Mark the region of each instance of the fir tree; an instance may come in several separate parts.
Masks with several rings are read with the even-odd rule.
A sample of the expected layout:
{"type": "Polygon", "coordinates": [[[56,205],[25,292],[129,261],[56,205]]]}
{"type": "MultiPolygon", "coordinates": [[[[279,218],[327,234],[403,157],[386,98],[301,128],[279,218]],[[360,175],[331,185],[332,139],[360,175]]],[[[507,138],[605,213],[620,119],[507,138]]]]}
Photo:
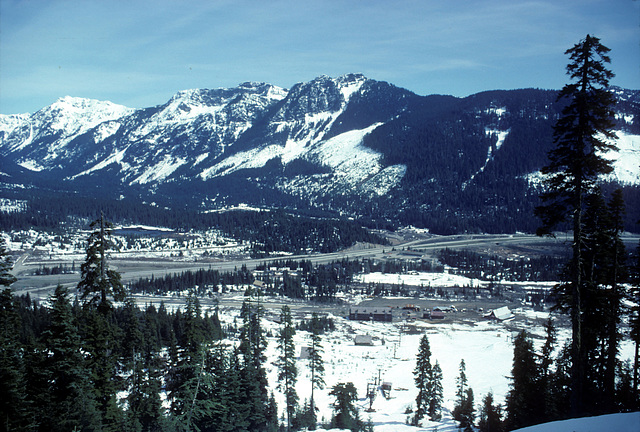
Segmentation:
{"type": "Polygon", "coordinates": [[[16,278],[11,272],[13,265],[10,258],[7,253],[5,244],[3,239],[0,235],[0,286],[8,287],[16,281],[16,278]]]}
{"type": "Polygon", "coordinates": [[[474,410],[473,390],[468,386],[468,382],[466,374],[466,365],[464,359],[461,359],[459,367],[459,374],[456,380],[457,384],[456,391],[456,401],[452,413],[452,417],[459,422],[459,428],[465,430],[465,431],[470,430],[473,425],[475,417],[474,410]]]}
{"type": "Polygon", "coordinates": [[[243,320],[240,336],[239,352],[241,356],[242,368],[241,380],[244,391],[244,398],[243,402],[246,406],[249,414],[249,430],[264,430],[267,426],[267,411],[269,394],[267,388],[268,384],[264,367],[266,342],[261,323],[261,319],[263,311],[260,304],[253,306],[244,301],[240,312],[243,320]]]}
{"type": "Polygon", "coordinates": [[[557,412],[556,399],[552,389],[552,374],[551,367],[553,363],[553,354],[557,337],[555,328],[552,320],[550,317],[544,324],[546,335],[545,344],[543,345],[540,360],[540,390],[544,399],[542,410],[544,414],[542,420],[552,421],[556,419],[558,414],[557,412]]]}
{"type": "Polygon", "coordinates": [[[492,392],[489,392],[483,400],[482,406],[480,410],[478,425],[480,432],[504,432],[504,425],[502,419],[502,408],[500,404],[494,406],[494,401],[492,392]]]}
{"type": "Polygon", "coordinates": [[[88,352],[88,364],[90,371],[98,409],[102,416],[102,421],[106,430],[121,430],[123,422],[123,413],[117,402],[117,392],[121,390],[118,379],[120,330],[115,324],[113,318],[113,301],[123,301],[126,297],[126,291],[121,282],[121,275],[116,271],[108,268],[107,259],[107,252],[111,248],[110,235],[111,224],[102,217],[90,225],[94,229],[87,240],[86,258],[81,267],[81,277],[77,287],[84,303],[80,321],[80,325],[83,347],[88,352]]]}
{"type": "Polygon", "coordinates": [[[176,425],[179,430],[189,431],[195,428],[198,423],[209,414],[210,401],[203,399],[204,389],[209,383],[210,377],[206,370],[206,354],[207,348],[204,342],[204,336],[202,328],[201,312],[199,302],[194,293],[190,292],[187,298],[186,310],[184,316],[184,334],[180,344],[178,359],[172,379],[170,396],[172,400],[171,409],[176,425]]]}
{"type": "Polygon", "coordinates": [[[466,365],[464,359],[461,360],[459,367],[459,374],[456,380],[456,399],[452,413],[453,419],[458,421],[458,422],[462,421],[462,410],[465,403],[466,393],[468,386],[468,381],[466,375],[466,365]]]}
{"type": "Polygon", "coordinates": [[[323,389],[325,384],[324,377],[324,363],[322,357],[323,349],[320,334],[322,332],[323,328],[317,313],[313,313],[311,321],[311,326],[310,330],[311,334],[311,345],[309,355],[309,366],[311,370],[311,390],[310,409],[313,420],[313,427],[316,423],[316,412],[314,394],[314,389],[316,388],[323,389]]]}
{"type": "MultiPolygon", "coordinates": [[[[97,407],[101,415],[104,429],[108,431],[117,431],[122,428],[123,418],[123,412],[117,402],[117,393],[123,389],[121,382],[118,378],[120,329],[106,316],[94,309],[82,309],[80,320],[80,325],[83,350],[87,353],[86,359],[90,374],[90,378],[94,391],[97,407]]],[[[105,311],[110,315],[111,311],[105,311]]]]}
{"type": "Polygon", "coordinates": [[[42,366],[49,378],[48,399],[48,406],[41,411],[47,423],[40,425],[45,429],[53,431],[86,430],[100,429],[100,419],[89,380],[89,372],[82,353],[80,337],[72,313],[72,308],[69,298],[68,290],[59,284],[51,299],[51,325],[42,337],[49,355],[42,366]]]}
{"type": "Polygon", "coordinates": [[[95,307],[104,315],[113,308],[112,301],[123,301],[126,297],[126,291],[121,281],[121,277],[119,273],[108,268],[107,259],[107,252],[113,246],[110,240],[112,224],[107,222],[102,215],[99,220],[92,222],[91,227],[95,229],[90,235],[87,242],[86,257],[85,261],[81,266],[81,279],[77,287],[85,304],[95,307]]]}
{"type": "Polygon", "coordinates": [[[508,393],[506,403],[507,417],[507,421],[509,429],[515,429],[529,426],[540,422],[540,411],[539,372],[533,345],[527,333],[523,330],[518,335],[514,341],[514,357],[513,361],[511,389],[508,393]]]}
{"type": "MultiPolygon", "coordinates": [[[[20,318],[17,312],[13,294],[11,288],[5,288],[0,293],[0,383],[2,383],[2,395],[3,401],[0,405],[0,424],[5,431],[25,431],[30,430],[34,422],[30,415],[31,408],[29,402],[26,398],[26,380],[23,356],[23,348],[18,338],[20,331],[20,318]]],[[[11,277],[3,276],[4,287],[11,281],[11,277]]],[[[2,262],[8,262],[2,256],[2,262]]]]}
{"type": "Polygon", "coordinates": [[[291,421],[294,415],[298,402],[298,398],[295,387],[297,380],[297,369],[295,359],[295,346],[293,340],[295,334],[295,330],[293,326],[290,308],[286,305],[282,307],[280,318],[282,326],[279,337],[278,343],[278,347],[280,351],[279,360],[278,388],[284,393],[285,397],[287,421],[287,429],[291,430],[291,421]]]}
{"type": "Polygon", "coordinates": [[[433,421],[438,421],[442,418],[441,411],[443,398],[442,375],[442,371],[440,366],[437,361],[433,366],[432,373],[432,396],[429,402],[428,414],[430,419],[433,421]]]}
{"type": "MultiPolygon", "coordinates": [[[[441,372],[439,365],[436,371],[430,360],[431,354],[430,347],[427,336],[425,335],[421,338],[416,361],[416,366],[414,370],[414,379],[418,392],[416,399],[416,409],[413,421],[413,425],[418,425],[426,413],[438,417],[440,416],[440,407],[442,399],[441,372]]],[[[432,417],[431,420],[437,420],[432,417]]]]}
{"type": "Polygon", "coordinates": [[[604,390],[603,398],[605,402],[605,412],[614,412],[616,408],[614,403],[616,388],[616,372],[618,365],[617,359],[619,348],[619,343],[622,338],[620,330],[620,324],[623,313],[622,301],[624,292],[621,283],[627,281],[626,252],[621,236],[624,229],[624,219],[625,207],[621,189],[617,189],[612,195],[607,207],[609,219],[609,225],[607,230],[609,235],[607,253],[608,251],[608,265],[606,271],[605,283],[610,287],[607,293],[605,307],[605,333],[604,337],[606,349],[605,357],[604,390]]]}
{"type": "Polygon", "coordinates": [[[331,428],[344,429],[348,429],[352,431],[359,431],[361,427],[358,411],[355,405],[357,398],[357,391],[353,383],[349,382],[347,383],[339,383],[333,386],[329,394],[335,398],[333,406],[334,414],[331,423],[331,428]]]}
{"type": "Polygon", "coordinates": [[[550,234],[553,228],[562,222],[569,221],[573,232],[573,254],[569,264],[568,281],[560,286],[560,302],[571,312],[572,326],[572,412],[575,416],[584,412],[584,388],[587,375],[587,354],[583,340],[583,320],[585,304],[584,267],[582,246],[584,241],[583,225],[585,197],[593,190],[599,175],[612,172],[611,162],[603,157],[603,153],[616,147],[609,141],[615,137],[613,131],[613,96],[606,90],[613,73],[604,66],[611,61],[607,54],[610,50],[601,44],[599,38],[588,36],[566,52],[571,57],[566,72],[575,82],[564,86],[559,95],[559,100],[568,102],[554,128],[554,139],[556,146],[549,154],[550,163],[542,171],[547,177],[545,181],[546,190],[541,197],[545,204],[536,209],[536,213],[542,220],[543,226],[538,230],[538,234],[550,234]]]}

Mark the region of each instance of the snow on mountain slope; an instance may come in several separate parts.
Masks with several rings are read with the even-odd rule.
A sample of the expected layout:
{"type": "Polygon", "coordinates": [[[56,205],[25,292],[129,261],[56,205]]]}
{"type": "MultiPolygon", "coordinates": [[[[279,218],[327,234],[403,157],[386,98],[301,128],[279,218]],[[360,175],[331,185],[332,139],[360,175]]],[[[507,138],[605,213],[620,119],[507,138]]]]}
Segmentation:
{"type": "Polygon", "coordinates": [[[616,141],[618,149],[617,151],[610,152],[605,155],[606,158],[613,161],[614,172],[605,177],[609,180],[616,180],[624,184],[631,185],[640,185],[640,135],[634,135],[621,131],[617,132],[618,137],[616,141]]]}
{"type": "MultiPolygon", "coordinates": [[[[35,184],[46,175],[53,188],[75,188],[80,191],[98,184],[105,185],[104,194],[154,196],[154,200],[177,203],[176,190],[192,190],[192,195],[179,198],[206,209],[238,200],[254,205],[267,202],[260,194],[273,192],[268,205],[305,205],[356,216],[364,202],[385,218],[403,217],[407,223],[441,223],[453,209],[457,218],[466,219],[469,214],[498,213],[520,225],[524,216],[517,212],[530,197],[508,197],[505,206],[496,208],[496,190],[506,190],[512,182],[545,165],[552,138],[553,121],[560,113],[556,92],[532,89],[484,92],[464,98],[449,96],[420,96],[390,84],[368,79],[358,73],[332,78],[325,75],[286,90],[266,83],[246,82],[234,88],[181,90],[163,105],[134,110],[106,102],[66,97],[32,115],[0,116],[0,152],[7,181],[17,184],[35,184]],[[472,181],[477,198],[457,197],[472,181]]],[[[620,150],[614,157],[616,170],[613,178],[627,184],[640,185],[639,150],[640,125],[635,114],[640,103],[640,91],[619,90],[616,111],[620,150]]],[[[473,225],[481,223],[475,215],[469,219],[473,225]]]]}
{"type": "MultiPolygon", "coordinates": [[[[603,176],[603,179],[609,181],[616,181],[626,185],[632,185],[636,186],[640,185],[640,135],[636,135],[621,131],[616,131],[617,137],[615,141],[618,150],[606,152],[603,157],[612,161],[613,168],[613,172],[607,175],[603,176]]],[[[544,176],[538,171],[528,175],[527,178],[531,184],[539,184],[542,180],[544,176]]]]}
{"type": "Polygon", "coordinates": [[[30,114],[18,114],[6,115],[0,114],[0,142],[4,143],[15,129],[23,124],[29,120],[30,114]]]}
{"type": "Polygon", "coordinates": [[[230,89],[223,88],[212,90],[201,89],[180,91],[166,103],[148,114],[141,112],[138,117],[122,127],[121,135],[114,140],[121,158],[117,161],[112,158],[113,153],[103,155],[76,175],[69,177],[74,179],[101,169],[114,162],[118,162],[122,180],[130,185],[137,184],[157,184],[168,179],[182,166],[192,167],[208,159],[222,155],[253,123],[258,116],[272,105],[286,96],[286,90],[263,83],[243,83],[238,88],[230,89]]]}
{"type": "MultiPolygon", "coordinates": [[[[11,116],[0,116],[0,130],[7,131],[0,143],[0,150],[1,154],[20,153],[19,164],[26,167],[39,167],[43,169],[48,169],[48,162],[55,160],[62,149],[76,137],[94,128],[102,123],[119,119],[133,112],[133,109],[105,101],[71,97],[67,96],[31,115],[11,116]]],[[[107,130],[98,131],[99,136],[108,134],[107,130]]],[[[116,126],[112,124],[111,131],[116,126]]]]}
{"type": "MultiPolygon", "coordinates": [[[[469,180],[465,181],[462,185],[463,190],[472,182],[476,176],[485,170],[488,164],[492,159],[494,155],[500,148],[504,142],[506,138],[509,133],[509,130],[503,131],[494,129],[486,128],[484,133],[488,136],[496,137],[497,140],[494,146],[489,147],[487,151],[487,156],[483,166],[475,173],[471,177],[469,180]]],[[[505,113],[503,108],[500,112],[496,111],[499,117],[505,113]]]]}
{"type": "MultiPolygon", "coordinates": [[[[269,161],[278,157],[284,165],[300,158],[313,159],[308,154],[313,153],[313,146],[321,143],[335,121],[343,112],[351,95],[359,90],[366,79],[360,75],[343,77],[333,80],[324,76],[303,85],[298,85],[291,90],[286,100],[274,115],[260,143],[256,147],[232,155],[214,165],[201,170],[199,176],[204,180],[232,173],[241,169],[258,168],[262,167],[269,161]]],[[[354,131],[355,136],[360,135],[360,142],[362,137],[361,131],[354,131]]],[[[367,150],[361,147],[361,152],[367,150]]],[[[364,132],[368,133],[371,129],[364,132]]]]}

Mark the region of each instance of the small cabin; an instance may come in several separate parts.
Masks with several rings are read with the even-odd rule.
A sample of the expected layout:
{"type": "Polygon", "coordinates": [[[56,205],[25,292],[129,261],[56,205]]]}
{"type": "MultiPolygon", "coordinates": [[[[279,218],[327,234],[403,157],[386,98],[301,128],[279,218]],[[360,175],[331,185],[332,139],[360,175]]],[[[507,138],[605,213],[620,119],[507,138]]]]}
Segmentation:
{"type": "Polygon", "coordinates": [[[499,321],[504,321],[512,319],[515,317],[508,307],[506,306],[494,310],[484,315],[484,318],[499,321]]]}
{"type": "Polygon", "coordinates": [[[354,339],[354,342],[356,346],[373,346],[373,340],[371,336],[369,335],[356,335],[354,339]]]}

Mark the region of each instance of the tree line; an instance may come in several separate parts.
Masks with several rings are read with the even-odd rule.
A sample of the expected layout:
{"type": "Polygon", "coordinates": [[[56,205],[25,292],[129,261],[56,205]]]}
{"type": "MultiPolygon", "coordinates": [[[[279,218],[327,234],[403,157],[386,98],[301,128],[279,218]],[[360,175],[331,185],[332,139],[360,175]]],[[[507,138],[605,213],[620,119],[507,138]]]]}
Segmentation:
{"type": "Polygon", "coordinates": [[[151,206],[128,200],[112,200],[94,197],[80,200],[73,194],[52,197],[41,195],[35,190],[27,203],[26,210],[19,212],[0,212],[0,230],[7,231],[15,230],[42,229],[58,232],[69,226],[85,226],[89,221],[97,220],[103,213],[107,220],[124,224],[140,224],[165,227],[183,231],[217,229],[232,238],[249,243],[253,257],[267,256],[273,252],[288,252],[296,254],[312,252],[327,253],[350,247],[358,242],[364,243],[389,244],[386,239],[364,228],[354,221],[312,212],[292,214],[279,209],[268,211],[241,211],[237,210],[203,213],[187,209],[170,210],[151,206]]]}
{"type": "Polygon", "coordinates": [[[476,252],[462,249],[458,250],[446,248],[439,251],[437,255],[441,263],[452,268],[450,271],[456,274],[472,278],[483,280],[530,281],[558,281],[566,262],[566,257],[547,256],[513,259],[504,258],[494,255],[481,254],[476,252]]]}

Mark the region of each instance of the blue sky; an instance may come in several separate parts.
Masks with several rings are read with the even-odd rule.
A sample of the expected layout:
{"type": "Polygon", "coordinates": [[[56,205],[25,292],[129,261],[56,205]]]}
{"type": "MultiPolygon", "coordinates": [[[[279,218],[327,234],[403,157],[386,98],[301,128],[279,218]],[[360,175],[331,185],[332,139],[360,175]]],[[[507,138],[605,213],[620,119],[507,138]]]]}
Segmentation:
{"type": "Polygon", "coordinates": [[[335,76],[355,72],[402,87],[422,95],[438,93],[464,96],[486,90],[530,87],[560,89],[567,81],[565,51],[589,33],[600,38],[611,50],[612,84],[640,90],[640,0],[420,0],[412,1],[344,0],[306,1],[272,0],[250,1],[127,0],[77,1],[0,0],[0,114],[34,112],[66,95],[106,100],[136,108],[162,104],[180,89],[234,87],[243,81],[264,81],[286,88],[321,75],[335,76]]]}

